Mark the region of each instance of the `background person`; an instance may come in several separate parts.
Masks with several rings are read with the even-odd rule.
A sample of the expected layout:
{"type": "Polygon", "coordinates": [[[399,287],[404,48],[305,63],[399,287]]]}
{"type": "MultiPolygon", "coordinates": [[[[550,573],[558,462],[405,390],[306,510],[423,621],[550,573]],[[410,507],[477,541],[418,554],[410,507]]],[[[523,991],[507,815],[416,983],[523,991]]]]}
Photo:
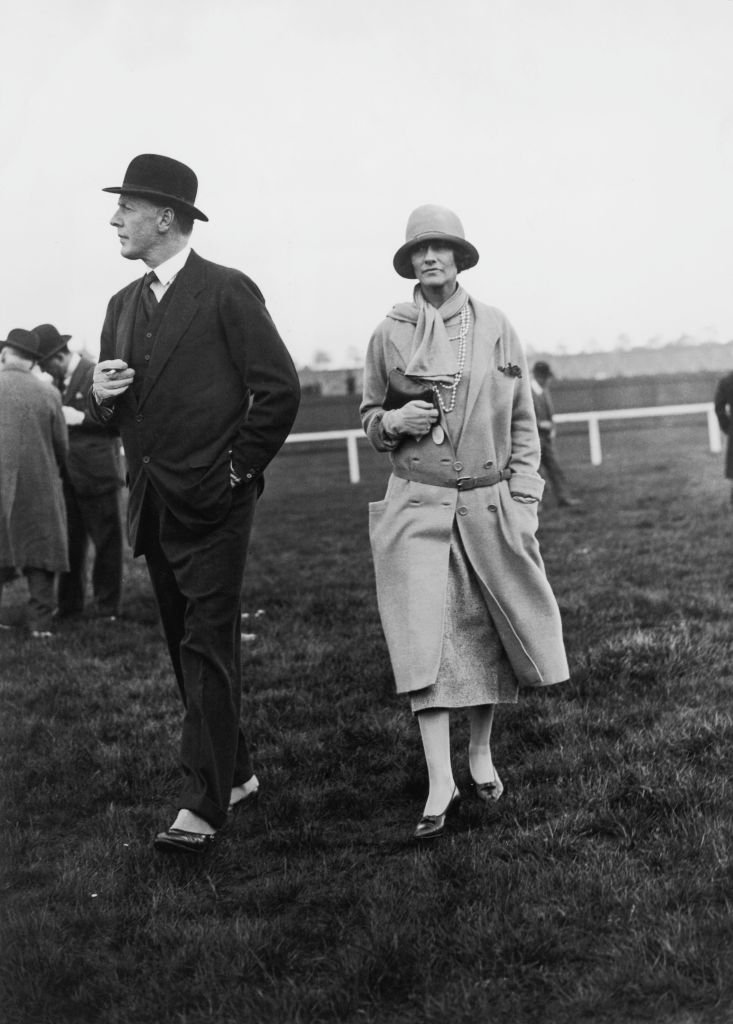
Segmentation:
{"type": "Polygon", "coordinates": [[[120,493],[122,483],[120,445],[117,430],[94,421],[85,411],[95,365],[93,361],[68,349],[69,335],[61,335],[53,324],[43,324],[33,328],[41,342],[41,368],[53,377],[62,396],[62,409],[69,433],[69,454],[63,482],[67,521],[69,571],[58,576],[57,614],[60,618],[80,615],[84,609],[87,559],[90,540],[94,547],[92,582],[95,615],[112,621],[119,615],[122,589],[123,545],[120,493]]]}
{"type": "MultiPolygon", "coordinates": [[[[729,373],[717,383],[714,399],[715,411],[721,431],[727,436],[727,443],[725,461],[725,477],[733,481],[733,434],[731,430],[733,403],[733,373],[729,373]]],[[[733,504],[733,486],[731,492],[731,501],[733,504]]]]}
{"type": "Polygon", "coordinates": [[[16,328],[0,346],[0,606],[4,585],[22,574],[26,577],[29,593],[27,623],[33,637],[52,636],[52,618],[55,606],[54,591],[55,574],[68,569],[65,513],[60,473],[67,455],[67,431],[58,393],[52,386],[37,378],[32,370],[40,355],[40,339],[33,332],[16,328]]]}
{"type": "Polygon", "coordinates": [[[428,800],[414,835],[419,841],[440,836],[460,797],[451,766],[449,712],[466,707],[470,714],[469,768],[477,796],[488,805],[500,797],[503,787],[493,763],[490,744],[495,704],[516,701],[518,682],[537,687],[568,679],[559,611],[545,574],[536,539],[537,505],[545,486],[538,472],[540,451],[525,358],[512,326],[500,311],[475,300],[457,283],[457,273],[478,263],[478,251],[466,240],[460,218],[443,207],[428,205],[417,208],[408,220],[405,244],[395,254],[393,264],[400,277],[419,280],[411,301],[396,305],[377,328],[368,347],[361,412],[364,428],[375,449],[389,453],[393,468],[384,500],[370,505],[370,530],[381,619],[399,692],[408,692],[418,719],[429,778],[428,800]],[[427,383],[436,391],[438,408],[425,399],[409,400],[399,408],[399,396],[388,392],[391,370],[403,371],[411,382],[427,383]]]}
{"type": "Polygon", "coordinates": [[[537,361],[532,368],[532,396],[539,434],[541,455],[540,468],[549,481],[558,506],[563,507],[579,506],[581,502],[570,495],[566,478],[558,460],[555,447],[556,429],[554,423],[554,410],[548,382],[554,376],[548,363],[544,361],[537,361]]]}
{"type": "Polygon", "coordinates": [[[228,807],[252,799],[258,788],[247,741],[239,721],[241,694],[241,589],[256,500],[263,487],[263,471],[287,438],[300,402],[298,376],[256,285],[241,272],[202,259],[189,246],[194,219],[208,220],[195,206],[198,178],[188,166],[165,156],[145,154],[132,159],[122,185],[103,190],[121,196],[112,220],[124,258],[143,261],[152,271],[124,288],[110,300],[102,333],[100,359],[93,376],[92,417],[118,427],[125,450],[129,480],[128,525],[134,555],[145,555],[185,710],[181,744],[182,783],[178,814],[172,826],[155,837],[157,849],[203,853],[227,819],[228,807]]]}

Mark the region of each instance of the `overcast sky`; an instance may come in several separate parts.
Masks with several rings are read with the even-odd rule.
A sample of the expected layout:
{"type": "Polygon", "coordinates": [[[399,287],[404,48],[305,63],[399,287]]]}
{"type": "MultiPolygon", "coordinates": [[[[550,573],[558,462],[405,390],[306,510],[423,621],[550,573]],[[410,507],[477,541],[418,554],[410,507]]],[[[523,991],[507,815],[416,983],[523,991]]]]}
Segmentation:
{"type": "Polygon", "coordinates": [[[321,349],[340,364],[363,353],[371,332],[390,306],[408,297],[412,286],[394,273],[391,262],[413,207],[430,201],[455,208],[482,259],[461,278],[469,293],[505,311],[529,348],[554,352],[612,346],[622,333],[635,343],[690,334],[699,339],[733,340],[731,241],[733,237],[733,0],[205,0],[26,0],[3,14],[2,148],[0,162],[5,210],[0,338],[12,328],[50,321],[95,353],[108,298],[145,268],[122,260],[110,219],[116,202],[101,187],[121,184],[130,158],[145,151],[171,155],[191,165],[199,176],[198,204],[211,220],[194,228],[193,245],[206,258],[242,269],[257,281],[295,360],[304,365],[321,349]]]}

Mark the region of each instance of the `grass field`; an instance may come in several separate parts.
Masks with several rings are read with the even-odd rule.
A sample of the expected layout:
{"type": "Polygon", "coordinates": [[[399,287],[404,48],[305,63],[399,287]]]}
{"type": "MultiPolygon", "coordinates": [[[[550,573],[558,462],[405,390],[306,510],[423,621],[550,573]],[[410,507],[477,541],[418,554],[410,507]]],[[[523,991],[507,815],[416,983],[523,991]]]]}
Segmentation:
{"type": "MultiPolygon", "coordinates": [[[[733,1020],[733,811],[729,781],[733,767],[731,684],[733,521],[720,459],[707,453],[705,424],[681,421],[603,432],[604,465],[591,468],[582,432],[561,437],[560,452],[585,507],[581,513],[542,506],[540,542],[562,610],[573,682],[523,696],[497,716],[494,757],[508,789],[492,818],[467,798],[456,830],[425,850],[410,843],[426,791],[418,731],[404,701],[395,696],[377,615],[367,535],[366,502],[382,496],[387,470],[385,460],[362,448],[362,484],[348,485],[344,448],[287,449],[272,468],[258,514],[245,592],[246,628],[257,636],[246,648],[246,717],[255,745],[262,795],[258,810],[238,817],[226,839],[203,864],[153,855],[150,838],[175,812],[179,707],[143,568],[129,565],[124,620],[64,629],[51,641],[28,641],[19,632],[1,637],[3,808],[3,943],[0,1018],[8,1024],[328,1024],[572,1024],[576,1022],[726,1024],[733,1020]]],[[[467,725],[458,718],[455,733],[456,778],[466,781],[467,725]]],[[[19,609],[24,595],[18,586],[9,595],[19,609]]]]}

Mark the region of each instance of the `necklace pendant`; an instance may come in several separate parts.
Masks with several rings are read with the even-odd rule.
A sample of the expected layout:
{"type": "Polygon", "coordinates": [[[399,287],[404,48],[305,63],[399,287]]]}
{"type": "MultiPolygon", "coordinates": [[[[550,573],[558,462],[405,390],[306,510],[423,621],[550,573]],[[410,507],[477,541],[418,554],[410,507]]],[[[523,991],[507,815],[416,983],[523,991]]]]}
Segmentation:
{"type": "Polygon", "coordinates": [[[445,433],[443,427],[439,423],[434,425],[431,429],[431,434],[433,442],[437,445],[442,444],[445,438],[445,433]]]}

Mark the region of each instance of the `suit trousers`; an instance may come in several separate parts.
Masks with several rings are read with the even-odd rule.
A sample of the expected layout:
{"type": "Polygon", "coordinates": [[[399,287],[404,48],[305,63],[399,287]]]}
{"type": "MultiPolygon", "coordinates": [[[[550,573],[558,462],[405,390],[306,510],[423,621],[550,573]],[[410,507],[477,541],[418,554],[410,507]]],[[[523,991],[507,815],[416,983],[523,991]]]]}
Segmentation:
{"type": "Polygon", "coordinates": [[[123,560],[122,525],[119,492],[117,488],[101,494],[80,495],[68,480],[64,480],[64,492],[67,514],[67,531],[69,551],[69,572],[60,574],[58,584],[58,609],[61,616],[81,613],[84,608],[87,554],[90,539],[95,548],[92,572],[92,587],[97,611],[102,615],[118,615],[120,608],[123,560]]]}
{"type": "Polygon", "coordinates": [[[241,594],[248,546],[257,498],[256,484],[244,484],[233,490],[231,508],[225,520],[204,532],[194,532],[183,526],[170,513],[149,484],[145,494],[141,527],[143,547],[184,709],[180,754],[183,778],[178,808],[191,810],[218,829],[226,823],[231,788],[248,780],[253,772],[249,748],[240,723],[241,687],[241,594]]]}

